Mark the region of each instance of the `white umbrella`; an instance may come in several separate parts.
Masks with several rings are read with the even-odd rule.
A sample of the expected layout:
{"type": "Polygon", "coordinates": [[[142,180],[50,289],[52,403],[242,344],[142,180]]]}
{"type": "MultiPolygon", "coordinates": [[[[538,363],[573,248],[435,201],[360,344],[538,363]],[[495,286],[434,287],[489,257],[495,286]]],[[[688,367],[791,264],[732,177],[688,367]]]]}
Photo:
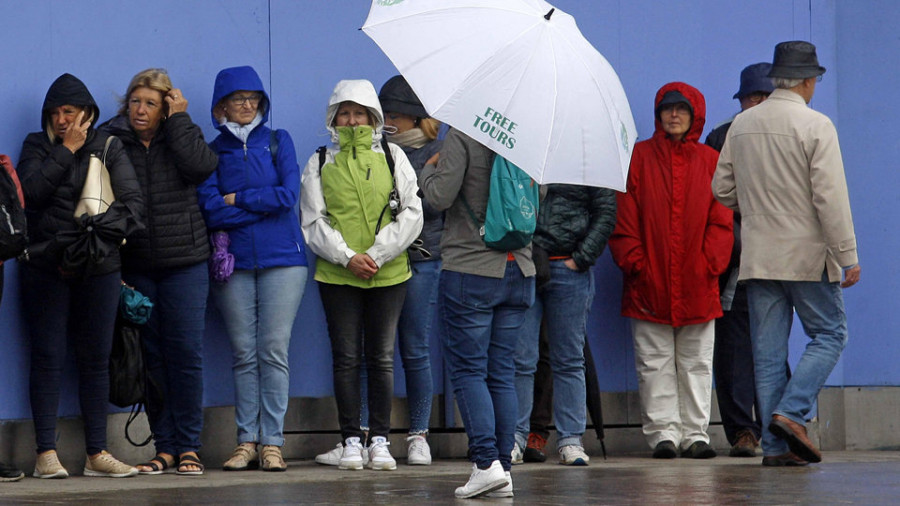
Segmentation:
{"type": "Polygon", "coordinates": [[[607,187],[624,191],[631,154],[637,133],[628,101],[617,75],[605,58],[581,35],[573,18],[542,0],[373,0],[363,31],[377,43],[411,85],[430,115],[460,130],[522,168],[539,183],[565,183],[607,187]]]}

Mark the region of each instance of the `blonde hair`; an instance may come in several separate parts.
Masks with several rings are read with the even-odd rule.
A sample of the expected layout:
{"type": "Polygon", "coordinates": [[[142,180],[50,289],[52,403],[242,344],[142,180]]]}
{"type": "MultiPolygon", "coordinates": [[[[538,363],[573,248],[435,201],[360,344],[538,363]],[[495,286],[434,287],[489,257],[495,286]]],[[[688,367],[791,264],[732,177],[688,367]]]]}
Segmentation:
{"type": "MultiPolygon", "coordinates": [[[[51,144],[55,144],[57,141],[57,137],[54,132],[52,116],[50,114],[46,114],[46,121],[44,126],[51,144]]],[[[82,124],[94,121],[94,107],[87,107],[68,104],[75,108],[80,112],[87,112],[87,116],[82,120],[82,124]]]]}
{"type": "Polygon", "coordinates": [[[427,138],[431,140],[435,140],[437,138],[441,124],[437,119],[429,117],[419,119],[419,127],[427,138]]]}
{"type": "Polygon", "coordinates": [[[127,114],[129,97],[137,88],[144,87],[160,92],[163,97],[173,88],[173,86],[166,70],[161,68],[150,68],[137,73],[131,80],[124,96],[120,100],[120,107],[117,114],[122,115],[127,114]]]}

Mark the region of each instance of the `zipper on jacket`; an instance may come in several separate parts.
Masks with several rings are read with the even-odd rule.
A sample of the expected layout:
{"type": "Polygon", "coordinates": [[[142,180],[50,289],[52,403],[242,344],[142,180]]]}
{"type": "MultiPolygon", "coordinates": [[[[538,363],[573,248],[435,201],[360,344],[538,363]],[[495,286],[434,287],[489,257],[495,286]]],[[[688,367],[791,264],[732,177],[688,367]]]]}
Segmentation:
{"type": "Polygon", "coordinates": [[[246,142],[244,142],[243,145],[243,152],[244,158],[243,156],[244,161],[247,161],[247,154],[248,150],[246,142]]]}
{"type": "Polygon", "coordinates": [[[357,157],[356,147],[354,144],[352,147],[352,153],[353,159],[356,159],[357,157]]]}

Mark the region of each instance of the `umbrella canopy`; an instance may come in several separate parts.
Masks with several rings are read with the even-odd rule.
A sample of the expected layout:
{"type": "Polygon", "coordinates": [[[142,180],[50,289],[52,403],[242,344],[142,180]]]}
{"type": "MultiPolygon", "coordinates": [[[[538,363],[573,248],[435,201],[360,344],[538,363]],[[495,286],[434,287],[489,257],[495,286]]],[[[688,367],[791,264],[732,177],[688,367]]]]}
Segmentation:
{"type": "Polygon", "coordinates": [[[573,17],[540,0],[373,0],[363,31],[377,43],[411,85],[430,115],[460,130],[522,168],[539,183],[565,183],[607,187],[624,191],[631,154],[637,134],[628,101],[617,75],[605,58],[580,34],[573,17]],[[409,34],[428,34],[412,40],[409,34]]]}

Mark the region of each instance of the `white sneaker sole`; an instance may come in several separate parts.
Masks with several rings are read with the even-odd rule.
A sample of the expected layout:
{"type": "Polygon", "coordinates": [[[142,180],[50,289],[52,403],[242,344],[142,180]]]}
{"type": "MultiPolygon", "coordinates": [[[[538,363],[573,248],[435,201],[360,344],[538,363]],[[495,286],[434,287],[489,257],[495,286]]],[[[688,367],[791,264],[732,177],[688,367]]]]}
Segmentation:
{"type": "Polygon", "coordinates": [[[368,467],[373,470],[380,470],[391,471],[396,470],[396,462],[374,462],[370,460],[368,467]]]}
{"type": "Polygon", "coordinates": [[[342,470],[362,470],[364,466],[362,460],[358,461],[348,462],[342,462],[338,464],[338,468],[342,470]]]}
{"type": "Polygon", "coordinates": [[[133,469],[133,470],[126,473],[109,473],[97,471],[86,469],[84,469],[84,476],[89,477],[97,477],[120,478],[124,478],[136,476],[138,475],[137,469],[133,469]]]}
{"type": "Polygon", "coordinates": [[[65,469],[61,469],[55,473],[51,474],[40,474],[36,469],[32,475],[34,478],[45,479],[64,479],[69,477],[68,473],[65,469]]]}

